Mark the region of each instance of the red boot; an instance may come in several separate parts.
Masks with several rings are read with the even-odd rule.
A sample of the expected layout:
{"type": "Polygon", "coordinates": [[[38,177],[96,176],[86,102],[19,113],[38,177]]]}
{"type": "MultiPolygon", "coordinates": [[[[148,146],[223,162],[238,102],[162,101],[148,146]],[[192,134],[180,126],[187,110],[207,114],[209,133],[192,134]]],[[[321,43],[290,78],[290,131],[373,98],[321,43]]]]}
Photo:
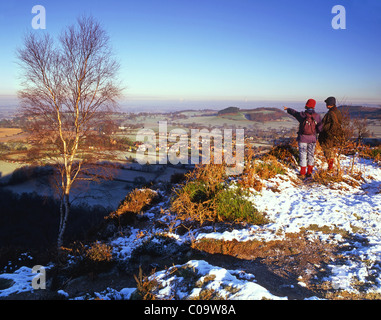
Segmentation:
{"type": "Polygon", "coordinates": [[[329,171],[333,170],[334,160],[335,159],[329,159],[328,162],[328,169],[329,171]]]}
{"type": "Polygon", "coordinates": [[[298,175],[302,176],[305,176],[306,174],[306,167],[301,167],[300,170],[300,174],[298,175]]]}
{"type": "Polygon", "coordinates": [[[313,170],[313,166],[311,166],[309,165],[307,169],[306,177],[307,175],[307,177],[311,177],[312,175],[313,170]]]}

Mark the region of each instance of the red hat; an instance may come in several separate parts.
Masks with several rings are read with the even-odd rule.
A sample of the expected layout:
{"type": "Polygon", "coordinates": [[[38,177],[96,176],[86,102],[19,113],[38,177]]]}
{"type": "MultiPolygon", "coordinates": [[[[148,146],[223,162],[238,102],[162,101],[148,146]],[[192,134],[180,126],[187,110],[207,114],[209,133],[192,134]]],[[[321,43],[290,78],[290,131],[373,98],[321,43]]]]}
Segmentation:
{"type": "Polygon", "coordinates": [[[309,108],[314,109],[316,105],[316,101],[313,99],[309,99],[306,104],[306,108],[309,108]]]}

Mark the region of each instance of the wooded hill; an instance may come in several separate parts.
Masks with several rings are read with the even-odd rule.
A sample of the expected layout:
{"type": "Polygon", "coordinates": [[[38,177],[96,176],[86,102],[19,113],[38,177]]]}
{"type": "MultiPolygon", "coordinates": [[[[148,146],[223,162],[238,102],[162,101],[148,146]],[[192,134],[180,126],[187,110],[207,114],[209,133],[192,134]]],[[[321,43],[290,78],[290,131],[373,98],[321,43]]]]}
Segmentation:
{"type": "Polygon", "coordinates": [[[340,111],[344,112],[348,112],[351,118],[362,118],[373,119],[377,119],[381,120],[381,107],[375,107],[355,106],[343,105],[338,107],[340,111]]]}
{"type": "MultiPolygon", "coordinates": [[[[219,111],[217,116],[223,116],[223,117],[235,115],[243,115],[247,119],[253,121],[263,122],[274,121],[282,121],[286,120],[290,117],[287,113],[282,110],[277,108],[267,107],[263,107],[252,109],[240,109],[237,107],[229,107],[219,111]]],[[[354,106],[344,105],[338,107],[340,111],[344,112],[349,114],[350,118],[361,118],[374,119],[381,120],[381,107],[354,106]]]]}
{"type": "Polygon", "coordinates": [[[240,114],[244,115],[247,120],[262,122],[273,121],[281,121],[285,120],[289,118],[288,114],[281,110],[282,109],[267,107],[262,107],[254,109],[240,109],[237,107],[228,107],[218,112],[218,116],[225,116],[236,115],[240,114]]]}

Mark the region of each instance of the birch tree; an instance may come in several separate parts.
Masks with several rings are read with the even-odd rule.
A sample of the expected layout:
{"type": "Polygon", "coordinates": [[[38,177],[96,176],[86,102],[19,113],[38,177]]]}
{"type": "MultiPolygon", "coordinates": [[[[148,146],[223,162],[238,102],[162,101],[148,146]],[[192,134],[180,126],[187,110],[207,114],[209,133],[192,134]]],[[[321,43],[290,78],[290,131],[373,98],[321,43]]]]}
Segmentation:
{"type": "Polygon", "coordinates": [[[119,65],[112,53],[109,37],[98,21],[91,17],[79,17],[76,24],[65,28],[56,40],[48,34],[41,35],[35,31],[25,36],[23,45],[17,52],[18,62],[21,68],[22,89],[18,91],[22,114],[28,117],[29,128],[31,133],[31,143],[42,152],[41,157],[57,168],[60,203],[60,219],[57,242],[58,249],[63,245],[63,237],[66,227],[70,210],[70,193],[73,185],[80,177],[91,179],[97,175],[85,175],[89,169],[88,165],[94,163],[94,156],[89,150],[88,142],[100,136],[98,132],[110,113],[116,105],[117,100],[121,93],[121,88],[117,78],[119,65]]]}

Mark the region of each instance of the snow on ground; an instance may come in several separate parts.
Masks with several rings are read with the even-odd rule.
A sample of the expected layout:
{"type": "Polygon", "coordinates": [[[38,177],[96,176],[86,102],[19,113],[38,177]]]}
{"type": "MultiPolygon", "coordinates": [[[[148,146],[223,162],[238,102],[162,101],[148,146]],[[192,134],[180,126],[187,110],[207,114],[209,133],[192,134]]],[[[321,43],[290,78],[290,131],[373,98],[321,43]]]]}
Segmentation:
{"type": "Polygon", "coordinates": [[[172,267],[167,270],[158,272],[151,277],[162,283],[163,287],[156,296],[161,299],[169,299],[172,297],[177,297],[181,299],[199,298],[202,291],[210,292],[208,294],[217,293],[219,298],[235,300],[260,300],[264,298],[274,300],[286,300],[288,297],[278,297],[272,294],[266,289],[256,283],[253,275],[248,275],[236,270],[227,270],[224,268],[214,266],[202,260],[191,260],[185,264],[172,267]],[[193,280],[195,287],[189,291],[186,281],[182,275],[184,272],[180,273],[180,275],[176,275],[176,272],[188,269],[196,276],[193,280]],[[243,276],[252,280],[239,279],[243,276]]]}
{"type": "Polygon", "coordinates": [[[4,297],[14,293],[19,293],[29,291],[33,291],[32,284],[32,279],[37,275],[31,271],[33,269],[23,266],[11,274],[6,273],[0,274],[0,281],[8,281],[9,287],[0,291],[0,297],[4,297]]]}
{"type": "Polygon", "coordinates": [[[28,292],[33,292],[32,282],[34,278],[37,286],[41,285],[40,284],[41,269],[44,268],[43,272],[45,273],[52,265],[50,264],[48,267],[37,266],[36,270],[25,266],[23,266],[16,270],[12,273],[4,273],[0,274],[0,281],[6,282],[8,283],[8,287],[0,291],[0,297],[5,297],[11,294],[17,293],[28,292]]]}
{"type": "Polygon", "coordinates": [[[264,188],[260,193],[253,190],[251,200],[258,210],[266,213],[271,222],[263,226],[252,226],[247,229],[221,233],[199,234],[197,239],[204,238],[213,238],[223,240],[231,240],[235,239],[239,241],[256,240],[268,241],[282,238],[285,233],[298,232],[311,225],[338,227],[351,233],[358,229],[371,238],[378,238],[381,233],[381,181],[381,169],[369,162],[366,168],[373,180],[368,179],[358,187],[347,186],[344,182],[336,185],[333,189],[323,185],[296,185],[280,176],[274,178],[267,182],[268,187],[278,184],[279,192],[275,192],[268,188],[264,188]],[[345,188],[340,190],[340,185],[345,188]]]}
{"type": "MultiPolygon", "coordinates": [[[[265,241],[282,239],[286,233],[298,232],[302,229],[311,226],[338,228],[356,236],[360,240],[352,244],[352,248],[345,252],[346,264],[330,264],[332,276],[326,279],[332,282],[334,288],[353,290],[351,283],[357,280],[366,284],[368,278],[374,278],[370,289],[381,294],[381,168],[369,160],[359,159],[355,166],[355,170],[362,170],[365,181],[358,186],[351,186],[343,182],[334,184],[330,187],[322,185],[295,185],[290,178],[286,180],[281,175],[267,181],[267,186],[260,193],[254,191],[251,199],[259,211],[266,212],[271,222],[263,226],[253,226],[247,229],[227,231],[220,233],[200,233],[196,239],[209,238],[230,241],[234,239],[241,241],[256,240],[265,241]],[[272,190],[273,185],[277,187],[278,192],[272,190]]],[[[345,239],[339,234],[329,240],[325,234],[317,233],[328,241],[345,244],[345,239]]],[[[343,168],[350,166],[351,158],[345,158],[341,163],[343,168]]],[[[295,174],[289,171],[289,176],[291,177],[295,174]]]]}
{"type": "MultiPolygon", "coordinates": [[[[281,239],[288,233],[298,232],[313,225],[343,230],[352,236],[350,246],[341,233],[333,233],[329,236],[320,231],[315,231],[313,236],[319,236],[322,240],[340,245],[343,250],[341,259],[332,260],[328,266],[330,273],[324,280],[331,282],[333,288],[357,292],[354,283],[367,283],[366,287],[369,292],[381,293],[381,168],[370,160],[358,159],[355,165],[355,170],[361,170],[365,179],[356,186],[352,186],[343,182],[327,186],[313,183],[297,185],[295,172],[289,169],[286,175],[276,177],[267,181],[266,187],[260,192],[252,190],[251,200],[258,210],[266,213],[271,223],[261,226],[250,226],[246,228],[220,232],[216,232],[211,228],[204,228],[179,236],[167,228],[152,227],[148,229],[141,230],[131,227],[125,235],[114,238],[110,243],[115,257],[120,260],[129,259],[133,251],[149,239],[153,239],[157,234],[164,234],[171,237],[180,244],[205,238],[243,241],[254,240],[267,241],[281,239]]],[[[257,284],[254,276],[246,273],[242,270],[229,270],[214,266],[202,260],[191,260],[183,265],[179,265],[155,273],[150,277],[161,283],[158,297],[166,299],[180,298],[185,299],[199,296],[201,291],[210,289],[221,297],[229,299],[287,299],[287,297],[276,297],[265,288],[257,284]],[[193,286],[189,287],[189,282],[179,270],[192,269],[193,286]]],[[[0,296],[5,296],[16,290],[26,290],[32,278],[24,266],[13,274],[1,274],[0,278],[10,279],[15,282],[11,288],[0,290],[0,296]]],[[[106,299],[128,299],[135,288],[125,288],[120,291],[109,288],[105,292],[95,293],[96,297],[106,299]]],[[[148,218],[152,220],[156,212],[156,217],[165,203],[161,203],[144,214],[148,218]]],[[[343,158],[342,167],[350,166],[351,158],[343,158]]],[[[160,219],[170,225],[171,216],[162,215],[160,219]]],[[[74,299],[81,299],[85,297],[70,297],[74,299]]],[[[62,290],[62,296],[68,295],[62,290]]]]}

